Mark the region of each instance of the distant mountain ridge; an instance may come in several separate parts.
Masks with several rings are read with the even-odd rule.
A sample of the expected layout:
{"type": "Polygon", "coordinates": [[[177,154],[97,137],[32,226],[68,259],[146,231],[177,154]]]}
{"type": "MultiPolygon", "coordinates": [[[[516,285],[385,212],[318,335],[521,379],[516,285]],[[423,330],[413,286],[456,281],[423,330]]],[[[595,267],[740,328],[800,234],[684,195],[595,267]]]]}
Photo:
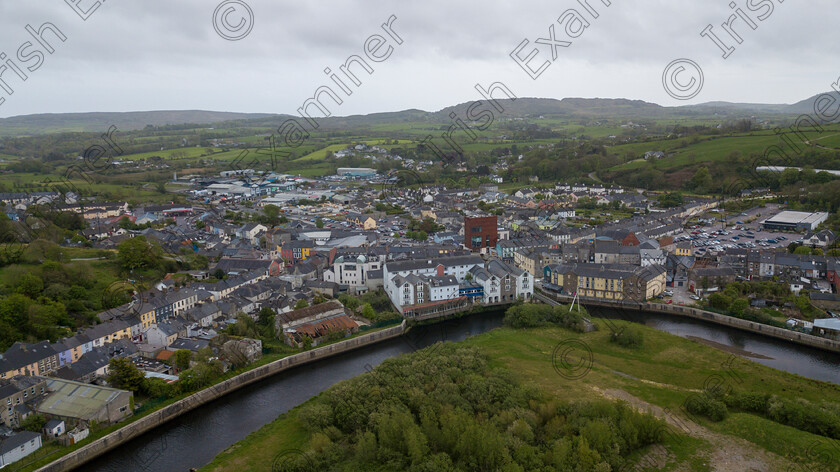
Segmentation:
{"type": "Polygon", "coordinates": [[[731,111],[754,111],[766,113],[791,114],[814,114],[814,104],[818,97],[826,94],[837,94],[833,91],[815,95],[804,100],[791,104],[768,104],[746,103],[736,103],[720,101],[708,102],[700,104],[688,106],[687,108],[702,109],[723,109],[731,111]]]}
{"type": "Polygon", "coordinates": [[[209,124],[226,121],[255,119],[272,116],[271,114],[225,112],[197,110],[162,110],[161,111],[105,112],[19,115],[7,118],[0,118],[0,136],[7,136],[64,132],[104,132],[112,125],[124,131],[140,129],[148,125],[160,126],[164,125],[199,124],[209,124]]]}
{"type": "MultiPolygon", "coordinates": [[[[498,101],[506,117],[537,117],[543,115],[586,118],[630,117],[649,118],[694,115],[702,113],[749,114],[754,113],[796,115],[814,113],[814,102],[821,94],[793,104],[772,104],[738,103],[719,101],[675,107],[666,107],[649,102],[619,98],[566,98],[560,99],[519,97],[514,100],[504,99],[498,101]]],[[[156,126],[189,124],[204,125],[233,121],[252,121],[251,126],[257,123],[264,125],[278,124],[288,118],[301,118],[283,114],[222,112],[198,110],[166,110],[160,111],[71,113],[67,114],[39,114],[0,118],[0,137],[63,132],[105,132],[112,124],[124,131],[141,129],[148,125],[156,126]]],[[[436,123],[448,123],[452,112],[462,119],[467,116],[467,110],[474,102],[466,102],[444,108],[436,112],[429,112],[417,109],[315,119],[329,128],[341,128],[410,121],[436,123]]],[[[486,109],[490,105],[484,104],[481,109],[486,109]]]]}

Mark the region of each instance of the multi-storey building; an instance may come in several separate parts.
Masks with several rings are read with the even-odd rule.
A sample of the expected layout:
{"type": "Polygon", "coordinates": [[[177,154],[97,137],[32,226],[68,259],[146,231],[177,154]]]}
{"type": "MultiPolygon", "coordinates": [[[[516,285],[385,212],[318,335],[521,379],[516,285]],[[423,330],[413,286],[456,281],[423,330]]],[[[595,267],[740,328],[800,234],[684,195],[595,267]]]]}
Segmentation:
{"type": "MultiPolygon", "coordinates": [[[[382,267],[382,263],[377,259],[369,260],[368,256],[362,255],[355,257],[350,256],[346,257],[342,256],[338,256],[333,263],[332,267],[324,271],[323,277],[325,282],[332,282],[346,286],[355,292],[363,292],[373,288],[370,283],[371,282],[370,273],[379,271],[382,267]]],[[[374,278],[378,281],[381,278],[374,278]]],[[[375,274],[381,277],[381,274],[375,274]]]]}
{"type": "Polygon", "coordinates": [[[464,220],[464,246],[474,252],[488,253],[491,248],[496,248],[498,241],[498,219],[495,215],[485,217],[466,217],[464,220]]]}

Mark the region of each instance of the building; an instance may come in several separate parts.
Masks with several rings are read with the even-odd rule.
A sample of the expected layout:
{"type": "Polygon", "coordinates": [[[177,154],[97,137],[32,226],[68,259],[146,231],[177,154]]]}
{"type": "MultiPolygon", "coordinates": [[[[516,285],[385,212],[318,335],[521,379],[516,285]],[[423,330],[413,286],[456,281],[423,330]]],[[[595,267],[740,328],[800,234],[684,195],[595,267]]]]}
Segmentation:
{"type": "Polygon", "coordinates": [[[133,414],[130,406],[133,401],[133,393],[128,391],[54,378],[46,379],[48,392],[45,397],[36,408],[38,412],[47,416],[52,419],[71,420],[79,420],[87,422],[96,421],[100,423],[115,423],[133,414]]]}
{"type": "Polygon", "coordinates": [[[370,259],[364,255],[355,256],[349,255],[347,256],[340,256],[335,259],[333,263],[332,268],[324,270],[323,278],[325,282],[333,282],[341,286],[346,286],[355,292],[362,293],[375,288],[381,280],[381,274],[377,274],[378,278],[370,278],[371,272],[377,272],[381,270],[382,266],[381,262],[377,259],[370,259]],[[376,284],[372,283],[374,279],[378,282],[376,284]]]}
{"type": "Polygon", "coordinates": [[[40,448],[42,444],[40,433],[26,431],[15,434],[4,440],[0,441],[0,469],[20,460],[31,454],[40,448]]]}
{"type": "Polygon", "coordinates": [[[66,432],[65,422],[61,420],[52,419],[47,422],[42,430],[45,436],[49,438],[57,438],[66,432]]]}
{"type": "Polygon", "coordinates": [[[394,288],[395,297],[392,301],[401,314],[405,312],[405,308],[417,305],[455,299],[459,297],[459,281],[453,276],[434,276],[410,274],[406,276],[397,275],[391,280],[391,284],[394,288]]]}
{"type": "Polygon", "coordinates": [[[377,173],[375,169],[369,168],[338,168],[336,174],[341,177],[357,178],[374,177],[377,173]]]}
{"type": "Polygon", "coordinates": [[[495,259],[488,262],[486,267],[475,267],[470,271],[471,277],[471,283],[481,287],[482,302],[486,304],[493,304],[497,303],[506,304],[512,303],[518,300],[530,300],[533,295],[533,277],[529,272],[512,266],[501,261],[495,259]]]}
{"type": "Polygon", "coordinates": [[[371,216],[353,212],[349,212],[346,216],[346,221],[350,222],[361,228],[365,230],[372,230],[376,229],[377,225],[376,219],[371,216]]]}
{"type": "Polygon", "coordinates": [[[814,319],[813,325],[812,334],[823,337],[835,340],[840,341],[840,319],[832,318],[828,318],[826,319],[814,319]]]}
{"type": "Polygon", "coordinates": [[[464,222],[464,246],[474,252],[487,253],[492,248],[496,248],[498,241],[498,220],[497,216],[490,216],[486,217],[465,217],[464,222]]]}
{"type": "Polygon", "coordinates": [[[8,380],[0,380],[0,424],[13,428],[20,427],[20,422],[24,419],[21,415],[20,407],[32,402],[46,392],[46,379],[41,377],[29,376],[16,376],[8,380]]]}
{"type": "Polygon", "coordinates": [[[814,248],[825,248],[834,243],[838,237],[830,230],[824,230],[819,232],[807,234],[802,240],[804,245],[814,248]]]}
{"type": "Polygon", "coordinates": [[[47,341],[41,341],[36,343],[30,344],[19,342],[14,343],[7,351],[0,356],[0,379],[7,379],[19,375],[47,375],[57,370],[60,366],[59,357],[54,347],[47,341]]]}
{"type": "Polygon", "coordinates": [[[527,272],[496,259],[491,260],[485,264],[480,256],[459,256],[429,260],[416,260],[386,263],[384,271],[385,290],[391,301],[400,313],[407,317],[421,317],[437,313],[459,311],[469,306],[469,301],[480,301],[484,303],[512,303],[519,299],[530,299],[533,294],[533,277],[527,272]]]}
{"type": "Polygon", "coordinates": [[[813,212],[815,213],[792,211],[783,211],[776,215],[761,222],[761,226],[766,230],[813,231],[818,225],[827,220],[829,214],[825,212],[813,212]]]}
{"type": "Polygon", "coordinates": [[[735,271],[730,267],[726,266],[718,267],[696,267],[688,271],[689,279],[689,290],[693,291],[698,290],[706,290],[723,287],[727,284],[734,282],[736,279],[735,271]]]}
{"type": "Polygon", "coordinates": [[[315,243],[311,240],[295,240],[283,245],[280,249],[281,258],[288,262],[294,262],[306,260],[310,255],[311,251],[315,247],[315,243]]]}
{"type": "Polygon", "coordinates": [[[553,264],[545,267],[543,283],[546,287],[566,294],[577,294],[581,296],[615,301],[624,300],[633,300],[642,301],[663,293],[667,280],[665,267],[653,265],[642,268],[637,266],[578,263],[580,264],[553,264]]]}
{"type": "Polygon", "coordinates": [[[342,331],[346,335],[358,329],[358,324],[347,315],[344,307],[338,300],[332,300],[327,302],[300,309],[278,314],[275,319],[275,330],[278,335],[287,344],[294,346],[301,346],[308,335],[314,346],[327,339],[330,334],[337,331],[342,331]]]}

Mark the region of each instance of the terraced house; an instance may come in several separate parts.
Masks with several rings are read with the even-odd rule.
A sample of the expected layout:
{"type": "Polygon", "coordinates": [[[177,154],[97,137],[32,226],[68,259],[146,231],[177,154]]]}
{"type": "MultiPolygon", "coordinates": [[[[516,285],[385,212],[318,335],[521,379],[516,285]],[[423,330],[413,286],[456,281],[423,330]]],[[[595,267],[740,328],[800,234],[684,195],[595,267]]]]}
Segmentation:
{"type": "Polygon", "coordinates": [[[642,268],[636,266],[601,264],[581,264],[554,264],[546,266],[544,270],[544,281],[550,288],[565,294],[577,294],[581,296],[601,299],[618,301],[628,299],[642,300],[652,298],[664,291],[666,283],[666,272],[664,266],[650,266],[642,268]]]}
{"type": "Polygon", "coordinates": [[[8,380],[0,380],[0,424],[13,428],[19,427],[21,422],[24,418],[23,411],[29,410],[25,405],[31,402],[46,392],[46,378],[30,376],[16,376],[8,380]]]}

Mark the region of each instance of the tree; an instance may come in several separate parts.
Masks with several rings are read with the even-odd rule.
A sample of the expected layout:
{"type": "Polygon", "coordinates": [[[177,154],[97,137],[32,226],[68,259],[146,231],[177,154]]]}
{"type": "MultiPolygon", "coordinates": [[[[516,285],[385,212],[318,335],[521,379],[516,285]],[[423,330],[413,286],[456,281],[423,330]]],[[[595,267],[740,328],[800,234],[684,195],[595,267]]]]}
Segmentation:
{"type": "Polygon", "coordinates": [[[363,305],[361,314],[365,318],[372,320],[376,319],[376,317],[377,313],[369,303],[367,303],[363,305]]]}
{"type": "Polygon", "coordinates": [[[159,267],[161,260],[160,256],[154,246],[147,241],[146,237],[141,235],[122,241],[118,246],[118,254],[117,258],[121,266],[126,269],[145,269],[159,267]]]}
{"type": "Polygon", "coordinates": [[[664,208],[670,208],[679,206],[683,204],[684,200],[682,194],[679,192],[667,192],[657,197],[657,200],[660,206],[664,208]]]}
{"type": "Polygon", "coordinates": [[[305,308],[309,306],[308,302],[304,299],[301,299],[296,303],[294,308],[295,310],[305,308]]]}
{"type": "Polygon", "coordinates": [[[18,280],[15,289],[15,291],[34,299],[44,290],[44,284],[41,278],[31,273],[24,273],[18,280]]]}
{"type": "Polygon", "coordinates": [[[217,280],[222,280],[226,278],[226,274],[223,269],[217,268],[219,269],[214,270],[212,274],[214,278],[219,279],[217,280]]]}
{"type": "Polygon", "coordinates": [[[258,325],[260,326],[262,334],[266,337],[270,339],[275,337],[275,326],[276,312],[269,307],[265,306],[261,308],[258,314],[258,325]]]}
{"type": "Polygon", "coordinates": [[[128,358],[112,358],[109,363],[109,373],[107,379],[109,384],[114,387],[120,389],[129,390],[133,392],[139,392],[143,384],[144,375],[128,358]]]}
{"type": "Polygon", "coordinates": [[[812,254],[812,251],[810,247],[804,246],[799,246],[794,250],[794,254],[799,255],[808,255],[812,254]]]}
{"type": "Polygon", "coordinates": [[[749,306],[749,302],[745,299],[740,298],[733,301],[729,307],[729,310],[734,314],[738,316],[743,316],[749,306]]]}
{"type": "Polygon", "coordinates": [[[187,370],[190,366],[190,362],[192,359],[192,352],[186,349],[179,349],[174,353],[172,357],[174,366],[181,370],[187,370]]]}
{"type": "Polygon", "coordinates": [[[324,227],[324,223],[322,219],[323,218],[318,217],[315,221],[316,227],[320,229],[324,227]]]}
{"type": "Polygon", "coordinates": [[[268,204],[263,207],[263,214],[265,215],[267,223],[273,226],[277,224],[279,219],[280,212],[280,208],[272,204],[268,204]]]}
{"type": "Polygon", "coordinates": [[[43,429],[47,422],[46,417],[40,414],[32,414],[22,421],[20,424],[21,429],[33,432],[40,433],[42,429],[43,429]]]}
{"type": "Polygon", "coordinates": [[[695,173],[690,182],[690,185],[692,189],[698,192],[702,192],[710,187],[712,183],[712,179],[710,173],[706,167],[700,167],[695,173]]]}

